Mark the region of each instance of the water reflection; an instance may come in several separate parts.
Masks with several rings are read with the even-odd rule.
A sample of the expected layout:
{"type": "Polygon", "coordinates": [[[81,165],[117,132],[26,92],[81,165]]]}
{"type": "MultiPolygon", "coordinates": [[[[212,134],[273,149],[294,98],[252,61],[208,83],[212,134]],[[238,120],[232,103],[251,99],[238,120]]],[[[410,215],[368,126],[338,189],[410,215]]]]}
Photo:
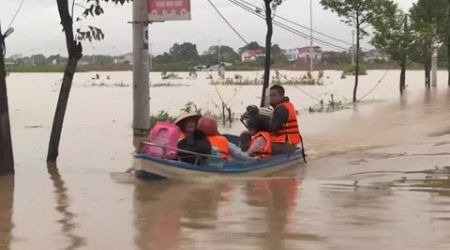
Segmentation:
{"type": "Polygon", "coordinates": [[[65,183],[60,175],[56,164],[49,164],[47,165],[48,169],[48,173],[53,184],[56,203],[55,209],[57,213],[61,215],[61,218],[57,222],[61,225],[61,229],[62,235],[66,237],[69,241],[69,244],[63,249],[71,250],[80,248],[86,245],[85,239],[75,234],[75,230],[78,226],[76,222],[73,221],[76,219],[76,214],[70,211],[70,199],[67,193],[67,189],[65,183]]]}
{"type": "Polygon", "coordinates": [[[180,222],[181,218],[180,201],[184,194],[183,189],[164,181],[162,182],[146,182],[140,181],[135,184],[134,199],[134,211],[135,217],[134,222],[136,230],[135,241],[136,246],[140,249],[162,249],[160,250],[176,249],[178,245],[180,236],[180,222]]]}
{"type": "Polygon", "coordinates": [[[12,220],[13,213],[14,193],[14,176],[0,176],[0,236],[0,249],[9,250],[12,239],[12,230],[14,226],[12,220]]]}
{"type": "Polygon", "coordinates": [[[296,178],[287,178],[285,179],[264,179],[250,182],[246,184],[247,198],[247,203],[251,206],[263,208],[265,212],[263,216],[266,226],[266,231],[256,236],[261,239],[261,249],[291,249],[288,245],[288,241],[297,240],[312,240],[314,241],[321,240],[321,237],[315,235],[303,233],[300,231],[293,231],[289,229],[299,218],[295,218],[295,211],[297,206],[298,192],[301,182],[296,178]]]}

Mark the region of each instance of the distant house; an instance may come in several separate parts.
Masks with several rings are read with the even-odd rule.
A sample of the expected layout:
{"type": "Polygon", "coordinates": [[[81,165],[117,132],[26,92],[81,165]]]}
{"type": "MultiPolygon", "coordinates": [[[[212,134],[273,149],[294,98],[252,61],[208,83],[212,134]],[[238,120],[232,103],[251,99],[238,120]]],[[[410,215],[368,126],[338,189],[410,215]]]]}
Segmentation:
{"type": "Polygon", "coordinates": [[[294,49],[289,49],[285,51],[285,54],[289,62],[290,60],[290,62],[297,61],[299,58],[299,54],[300,56],[299,49],[297,48],[292,48],[294,49]]]}
{"type": "Polygon", "coordinates": [[[258,58],[266,56],[263,50],[262,49],[258,49],[254,50],[249,49],[244,51],[241,54],[241,62],[247,63],[256,61],[258,58]]]}
{"type": "MultiPolygon", "coordinates": [[[[120,57],[114,59],[114,64],[127,64],[132,65],[133,61],[133,54],[131,53],[129,53],[122,56],[118,56],[120,57]]],[[[152,56],[151,54],[150,56],[152,56]]]]}
{"type": "Polygon", "coordinates": [[[364,53],[363,60],[367,62],[368,62],[387,61],[389,58],[386,54],[378,50],[374,49],[373,49],[366,52],[364,53]]]}
{"type": "MultiPolygon", "coordinates": [[[[311,52],[311,47],[309,46],[305,47],[303,47],[298,49],[299,51],[299,56],[298,58],[302,60],[310,60],[311,52]]],[[[320,62],[322,59],[322,48],[318,46],[313,46],[312,49],[313,60],[317,62],[320,62]]]]}
{"type": "MultiPolygon", "coordinates": [[[[306,46],[308,47],[294,48],[286,50],[285,54],[290,62],[302,60],[300,61],[309,61],[310,55],[311,55],[311,51],[310,46],[306,46]]],[[[319,62],[322,60],[322,48],[318,46],[314,46],[313,49],[313,57],[314,61],[319,62]]]]}

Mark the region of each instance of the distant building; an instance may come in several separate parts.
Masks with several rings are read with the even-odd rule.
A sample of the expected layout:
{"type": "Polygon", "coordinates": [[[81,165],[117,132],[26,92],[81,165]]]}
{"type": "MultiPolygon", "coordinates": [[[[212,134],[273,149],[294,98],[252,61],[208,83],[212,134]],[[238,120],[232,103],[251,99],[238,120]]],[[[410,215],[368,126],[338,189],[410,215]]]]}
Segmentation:
{"type": "MultiPolygon", "coordinates": [[[[299,59],[308,60],[310,60],[311,52],[311,48],[312,47],[309,46],[305,47],[299,48],[299,59]]],[[[313,53],[312,51],[313,59],[314,61],[319,62],[322,60],[322,48],[318,46],[314,46],[313,48],[312,46],[313,53]]]]}
{"type": "MultiPolygon", "coordinates": [[[[131,53],[129,53],[114,59],[114,64],[127,64],[132,65],[133,61],[133,54],[131,53]]],[[[151,54],[150,57],[152,56],[151,54]]]]}
{"type": "MultiPolygon", "coordinates": [[[[306,46],[308,47],[295,48],[286,50],[285,54],[287,57],[290,62],[301,60],[302,61],[309,61],[311,54],[310,46],[306,46]]],[[[322,59],[322,48],[318,46],[314,46],[313,49],[313,60],[319,63],[322,59]]]]}
{"type": "Polygon", "coordinates": [[[364,53],[363,60],[367,62],[368,62],[387,61],[389,58],[386,54],[378,50],[374,49],[373,49],[364,53]]]}
{"type": "Polygon", "coordinates": [[[256,61],[258,58],[266,56],[263,50],[261,49],[251,50],[249,49],[244,51],[241,54],[241,62],[247,63],[256,61]]]}
{"type": "Polygon", "coordinates": [[[285,54],[289,62],[290,60],[290,62],[297,61],[299,58],[299,49],[297,48],[292,48],[294,49],[289,49],[285,51],[285,54]]]}

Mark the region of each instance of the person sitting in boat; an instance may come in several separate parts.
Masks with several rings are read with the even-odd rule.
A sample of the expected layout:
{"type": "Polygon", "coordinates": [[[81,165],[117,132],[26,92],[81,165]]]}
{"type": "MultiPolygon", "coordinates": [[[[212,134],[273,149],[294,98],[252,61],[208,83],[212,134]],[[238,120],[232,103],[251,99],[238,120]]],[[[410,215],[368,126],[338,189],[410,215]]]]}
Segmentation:
{"type": "Polygon", "coordinates": [[[271,133],[272,149],[272,154],[277,154],[294,152],[297,148],[297,145],[302,143],[297,117],[296,109],[288,97],[285,96],[285,91],[282,86],[277,84],[272,86],[270,89],[270,105],[274,108],[273,117],[271,120],[269,127],[269,132],[271,133]]]}
{"type": "Polygon", "coordinates": [[[178,156],[179,160],[185,162],[193,164],[202,164],[206,162],[206,157],[196,155],[195,153],[207,155],[211,154],[211,145],[206,135],[202,132],[196,129],[197,123],[201,116],[199,113],[181,113],[174,122],[180,129],[180,136],[178,144],[178,148],[182,150],[178,152],[178,156]],[[193,153],[189,153],[185,151],[193,152],[193,153]]]}
{"type": "Polygon", "coordinates": [[[228,139],[224,136],[219,133],[216,119],[209,117],[204,116],[199,119],[197,126],[197,130],[201,131],[207,136],[210,143],[214,151],[219,152],[220,157],[224,160],[237,160],[242,161],[255,159],[244,152],[243,153],[238,146],[228,141],[228,139]]]}
{"type": "Polygon", "coordinates": [[[199,113],[190,113],[184,112],[179,115],[173,123],[179,127],[181,132],[180,135],[180,140],[181,140],[187,137],[192,137],[197,126],[197,123],[201,116],[199,113]]]}
{"type": "Polygon", "coordinates": [[[271,157],[272,153],[271,135],[268,131],[268,127],[269,117],[259,114],[254,116],[253,116],[247,120],[246,124],[249,134],[251,134],[251,138],[249,147],[246,153],[251,156],[255,156],[261,159],[265,159],[271,157]]]}

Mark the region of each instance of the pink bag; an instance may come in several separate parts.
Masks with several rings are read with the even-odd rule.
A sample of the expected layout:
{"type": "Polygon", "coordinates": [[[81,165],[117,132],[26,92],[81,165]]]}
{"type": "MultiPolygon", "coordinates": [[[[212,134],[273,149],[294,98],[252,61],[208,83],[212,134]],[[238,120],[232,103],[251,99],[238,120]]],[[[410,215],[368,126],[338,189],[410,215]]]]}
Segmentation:
{"type": "Polygon", "coordinates": [[[151,131],[147,141],[156,145],[146,145],[144,148],[144,153],[157,157],[168,159],[175,159],[177,155],[177,151],[172,149],[176,149],[180,135],[180,131],[179,127],[173,124],[165,122],[157,122],[151,131]],[[164,147],[172,148],[170,149],[164,149],[164,147]]]}

